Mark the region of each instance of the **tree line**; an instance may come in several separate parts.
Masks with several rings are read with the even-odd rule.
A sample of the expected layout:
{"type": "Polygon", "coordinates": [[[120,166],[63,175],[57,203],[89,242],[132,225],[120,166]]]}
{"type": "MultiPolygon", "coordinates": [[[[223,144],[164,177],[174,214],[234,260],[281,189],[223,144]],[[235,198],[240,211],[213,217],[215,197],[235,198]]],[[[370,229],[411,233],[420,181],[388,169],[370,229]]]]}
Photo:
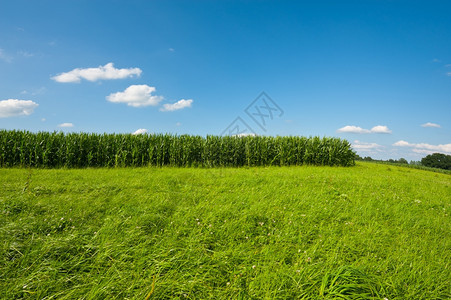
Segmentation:
{"type": "Polygon", "coordinates": [[[379,160],[371,158],[370,156],[362,157],[356,154],[355,160],[360,161],[368,161],[381,162],[399,164],[403,164],[416,165],[447,170],[451,170],[451,155],[447,155],[442,153],[433,153],[421,159],[421,161],[413,161],[408,162],[405,158],[400,158],[396,160],[392,159],[384,160],[379,160]]]}

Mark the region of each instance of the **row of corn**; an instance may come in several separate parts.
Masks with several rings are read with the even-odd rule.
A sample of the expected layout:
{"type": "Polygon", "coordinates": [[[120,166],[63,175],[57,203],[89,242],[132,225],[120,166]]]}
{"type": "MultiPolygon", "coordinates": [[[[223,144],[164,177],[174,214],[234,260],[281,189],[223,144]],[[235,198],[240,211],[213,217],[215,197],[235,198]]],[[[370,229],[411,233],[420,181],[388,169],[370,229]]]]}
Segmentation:
{"type": "Polygon", "coordinates": [[[263,136],[248,136],[244,137],[226,136],[203,136],[159,134],[144,134],[140,135],[120,134],[72,133],[65,134],[61,132],[43,132],[33,133],[28,131],[0,130],[0,167],[31,167],[48,168],[119,167],[160,166],[195,167],[229,167],[252,166],[268,166],[313,165],[348,166],[353,165],[355,155],[348,141],[335,138],[331,138],[288,136],[281,137],[263,136]]]}

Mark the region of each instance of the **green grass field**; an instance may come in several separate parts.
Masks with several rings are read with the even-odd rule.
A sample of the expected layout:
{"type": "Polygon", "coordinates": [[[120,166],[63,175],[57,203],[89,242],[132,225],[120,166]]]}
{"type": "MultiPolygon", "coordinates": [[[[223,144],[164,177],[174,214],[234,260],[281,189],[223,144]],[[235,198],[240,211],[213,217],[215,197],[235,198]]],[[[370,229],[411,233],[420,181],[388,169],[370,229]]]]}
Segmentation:
{"type": "Polygon", "coordinates": [[[210,169],[174,168],[50,169],[0,169],[0,298],[8,299],[147,299],[247,299],[449,299],[451,295],[451,219],[449,215],[451,202],[451,175],[378,164],[358,163],[355,167],[322,167],[214,168],[210,169]]]}

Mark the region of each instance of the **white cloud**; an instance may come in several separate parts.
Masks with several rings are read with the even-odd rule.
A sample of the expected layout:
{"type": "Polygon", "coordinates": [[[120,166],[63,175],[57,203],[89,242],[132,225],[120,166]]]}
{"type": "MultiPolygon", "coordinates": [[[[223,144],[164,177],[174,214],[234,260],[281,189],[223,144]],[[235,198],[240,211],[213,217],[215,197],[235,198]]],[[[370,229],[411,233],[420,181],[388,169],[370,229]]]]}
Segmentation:
{"type": "Polygon", "coordinates": [[[168,51],[173,52],[176,50],[173,48],[169,48],[168,51]]]}
{"type": "Polygon", "coordinates": [[[33,113],[35,108],[38,107],[38,104],[30,100],[29,100],[7,99],[9,100],[1,100],[0,103],[0,118],[12,117],[17,116],[25,115],[29,115],[33,113]]]}
{"type": "Polygon", "coordinates": [[[337,130],[337,132],[344,133],[370,133],[370,131],[366,129],[364,129],[360,127],[351,125],[347,125],[337,130]]]}
{"type": "Polygon", "coordinates": [[[148,132],[148,130],[146,129],[141,128],[132,133],[134,135],[144,134],[148,132]]]}
{"type": "Polygon", "coordinates": [[[238,133],[240,134],[233,135],[231,136],[237,137],[241,137],[254,136],[258,136],[254,133],[238,133]]]}
{"type": "Polygon", "coordinates": [[[389,134],[393,132],[386,126],[378,125],[376,126],[375,126],[370,130],[372,134],[373,133],[380,133],[389,134]]]}
{"type": "Polygon", "coordinates": [[[74,127],[74,124],[72,123],[61,123],[63,124],[59,124],[58,127],[63,128],[70,128],[74,127]]]}
{"type": "Polygon", "coordinates": [[[82,78],[89,81],[106,80],[119,79],[123,79],[128,77],[132,77],[135,75],[139,77],[143,71],[138,68],[118,69],[114,67],[113,63],[109,63],[104,66],[100,66],[96,68],[84,68],[86,69],[77,68],[71,71],[59,74],[51,78],[51,79],[61,83],[67,83],[80,82],[82,78]]]}
{"type": "Polygon", "coordinates": [[[451,76],[451,72],[447,72],[446,76],[447,74],[447,76],[451,76]]]}
{"type": "Polygon", "coordinates": [[[0,48],[0,60],[2,60],[8,63],[12,62],[12,57],[6,54],[4,50],[0,48]]]}
{"type": "Polygon", "coordinates": [[[34,56],[36,54],[32,53],[31,53],[27,51],[22,50],[17,52],[19,53],[18,54],[24,57],[29,58],[34,56]]]}
{"type": "Polygon", "coordinates": [[[422,154],[428,154],[426,155],[436,153],[436,151],[427,150],[423,149],[413,149],[411,150],[415,153],[422,154]]]}
{"type": "Polygon", "coordinates": [[[184,100],[186,99],[182,99],[177,102],[172,104],[164,104],[163,107],[159,110],[164,111],[173,111],[183,109],[189,107],[191,107],[193,100],[192,99],[184,100]]]}
{"type": "Polygon", "coordinates": [[[370,130],[366,129],[356,126],[351,125],[347,125],[337,130],[337,132],[342,133],[355,133],[359,134],[378,133],[391,133],[392,131],[386,126],[379,125],[375,126],[370,130]]]}
{"type": "Polygon", "coordinates": [[[369,143],[361,142],[357,140],[356,140],[352,143],[352,147],[356,150],[363,151],[361,152],[366,152],[376,150],[384,147],[380,145],[375,143],[369,143]]]}
{"type": "Polygon", "coordinates": [[[404,147],[408,147],[412,148],[414,152],[419,153],[431,153],[438,152],[447,154],[451,154],[451,144],[445,144],[433,145],[425,143],[410,143],[406,141],[401,140],[393,144],[393,146],[404,147]]]}
{"type": "Polygon", "coordinates": [[[159,104],[159,102],[163,100],[163,97],[161,96],[152,95],[152,93],[156,91],[155,87],[151,87],[147,85],[131,85],[126,89],[122,92],[113,93],[106,97],[108,101],[116,103],[125,103],[129,106],[137,107],[150,106],[155,106],[159,104]]]}
{"type": "Polygon", "coordinates": [[[30,94],[34,96],[38,95],[43,94],[45,93],[47,89],[44,87],[40,87],[40,88],[32,90],[33,91],[24,90],[19,93],[23,95],[30,94]]]}
{"type": "Polygon", "coordinates": [[[393,144],[393,146],[399,146],[403,147],[411,145],[407,142],[402,140],[399,141],[393,144]]]}
{"type": "Polygon", "coordinates": [[[423,127],[428,127],[437,128],[441,128],[441,126],[440,125],[435,123],[427,122],[427,123],[420,125],[423,127]]]}

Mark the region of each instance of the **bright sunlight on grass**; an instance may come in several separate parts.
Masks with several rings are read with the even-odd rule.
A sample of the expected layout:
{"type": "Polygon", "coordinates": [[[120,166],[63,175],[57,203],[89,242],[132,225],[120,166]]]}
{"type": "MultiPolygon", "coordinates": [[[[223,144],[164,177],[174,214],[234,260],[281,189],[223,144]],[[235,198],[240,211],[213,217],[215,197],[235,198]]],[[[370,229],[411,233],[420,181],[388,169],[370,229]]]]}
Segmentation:
{"type": "Polygon", "coordinates": [[[1,299],[145,299],[149,294],[151,299],[179,298],[184,299],[371,299],[446,299],[450,297],[451,225],[449,213],[451,201],[451,175],[386,165],[358,163],[356,167],[284,167],[196,169],[191,168],[41,169],[0,169],[0,236],[1,240],[0,287],[1,299]]]}

